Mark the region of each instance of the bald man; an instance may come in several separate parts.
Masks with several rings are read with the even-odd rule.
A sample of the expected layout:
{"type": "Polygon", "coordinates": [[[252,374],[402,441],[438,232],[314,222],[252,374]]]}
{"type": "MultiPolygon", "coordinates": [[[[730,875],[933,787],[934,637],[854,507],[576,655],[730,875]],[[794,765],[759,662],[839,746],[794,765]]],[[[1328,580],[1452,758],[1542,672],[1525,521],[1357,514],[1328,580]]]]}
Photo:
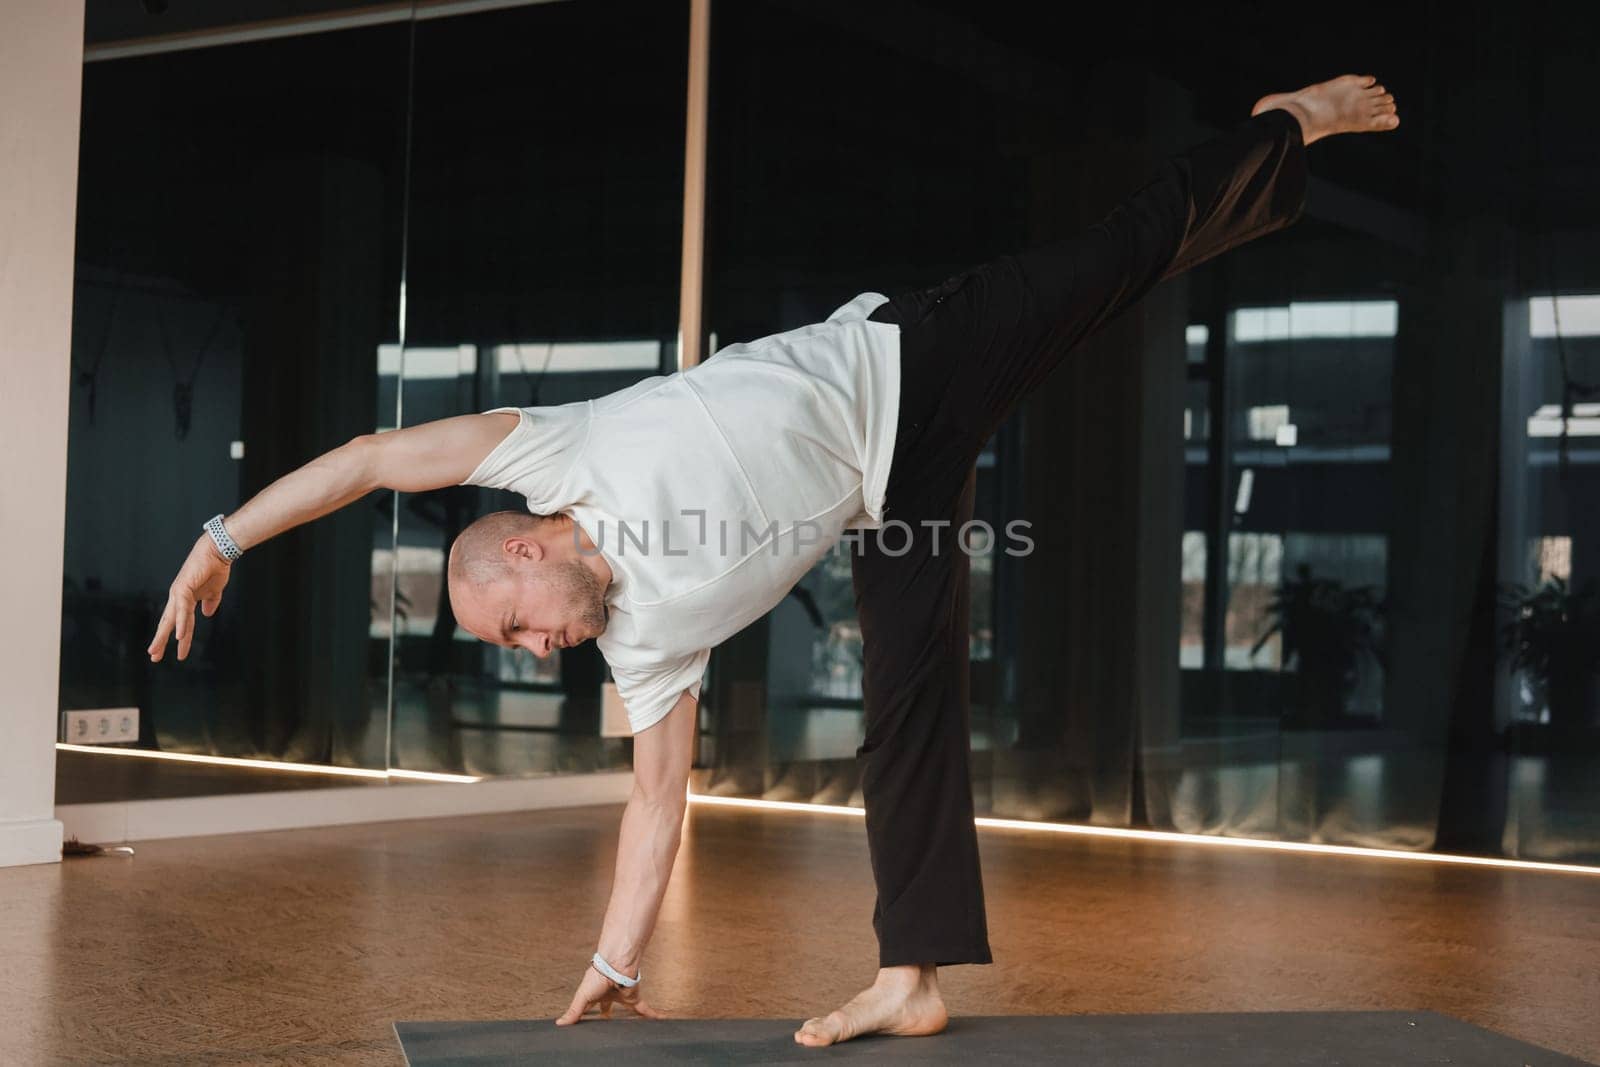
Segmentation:
{"type": "Polygon", "coordinates": [[[476,521],[451,546],[448,592],[459,624],[481,640],[540,655],[595,639],[613,674],[634,732],[635,787],[623,815],[614,886],[595,952],[560,1025],[620,1003],[649,1018],[661,1015],[642,998],[640,966],[679,846],[702,675],[713,647],[771,609],[823,554],[848,535],[864,650],[862,771],[868,843],[878,895],[872,919],[880,955],[875,983],[836,1011],[806,1021],[794,1040],[818,1047],[868,1033],[935,1034],[947,1025],[936,967],[990,961],[968,765],[968,553],[952,534],[972,518],[976,457],[993,432],[1074,345],[1163,279],[1295,220],[1303,206],[1306,146],[1331,134],[1395,129],[1395,100],[1373,78],[1350,75],[1260,100],[1240,127],[1167,162],[1150,182],[1095,226],[1070,239],[991,262],[897,299],[863,293],[821,323],[726,348],[691,371],[650,378],[600,399],[552,407],[506,408],[358,438],[277,481],[230,516],[211,521],[176,578],[149,654],[157,661],[174,635],[181,660],[192,646],[195,606],[212,616],[240,552],[382,488],[414,493],[463,484],[511,490],[526,497],[529,513],[499,512],[476,521]]]}

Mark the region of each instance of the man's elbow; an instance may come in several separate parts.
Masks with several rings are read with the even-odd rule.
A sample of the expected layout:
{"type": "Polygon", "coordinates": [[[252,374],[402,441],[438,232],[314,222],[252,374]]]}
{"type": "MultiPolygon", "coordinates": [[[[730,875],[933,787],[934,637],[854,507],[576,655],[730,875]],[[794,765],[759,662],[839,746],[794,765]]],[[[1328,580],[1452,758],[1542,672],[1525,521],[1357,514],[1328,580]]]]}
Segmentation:
{"type": "Polygon", "coordinates": [[[385,484],[382,467],[383,435],[372,433],[355,436],[337,449],[336,453],[346,457],[358,487],[364,496],[366,492],[390,487],[385,484]]]}

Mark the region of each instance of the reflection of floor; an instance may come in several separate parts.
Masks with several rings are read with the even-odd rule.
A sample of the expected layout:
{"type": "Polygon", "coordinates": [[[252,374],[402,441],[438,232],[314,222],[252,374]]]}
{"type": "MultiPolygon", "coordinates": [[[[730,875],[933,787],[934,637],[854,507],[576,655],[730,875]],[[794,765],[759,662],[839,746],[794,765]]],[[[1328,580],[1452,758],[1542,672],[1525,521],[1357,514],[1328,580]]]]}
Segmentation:
{"type": "MultiPolygon", "coordinates": [[[[135,858],[108,857],[0,871],[0,1062],[399,1063],[391,1026],[395,1019],[550,1019],[566,1006],[592,954],[612,879],[620,805],[505,815],[142,843],[135,858]]],[[[1600,1029],[1593,1020],[1594,960],[1600,957],[1600,878],[985,830],[980,833],[994,965],[943,968],[939,981],[953,1015],[1405,1010],[1435,1010],[1567,1054],[1600,1059],[1600,1029]]],[[[694,807],[644,967],[650,1001],[682,1017],[805,1019],[841,1003],[873,979],[878,961],[870,922],[874,893],[861,820],[832,815],[694,807]]],[[[647,1025],[620,1018],[581,1026],[647,1025]]]]}
{"type": "MultiPolygon", "coordinates": [[[[1187,832],[1413,850],[1433,847],[1446,770],[1442,751],[1417,747],[1407,736],[1383,729],[1277,730],[1257,720],[1215,721],[1213,736],[1183,737],[1163,746],[1147,745],[1142,755],[1143,804],[1151,827],[1187,832]]],[[[534,777],[629,769],[632,741],[599,737],[599,709],[552,692],[500,688],[472,679],[455,679],[448,688],[400,676],[393,741],[397,769],[470,774],[483,777],[534,777]]],[[[978,705],[972,712],[973,783],[977,813],[1013,818],[1126,825],[1134,779],[1128,767],[1087,770],[1090,761],[1064,748],[1019,750],[1016,717],[978,705]]],[[[773,710],[764,732],[720,754],[700,780],[707,792],[790,801],[860,805],[861,709],[810,707],[773,710]]],[[[1600,750],[1571,746],[1546,755],[1512,754],[1491,776],[1505,795],[1503,856],[1600,865],[1600,750]]],[[[216,767],[59,752],[57,802],[64,804],[289,790],[360,784],[369,780],[246,768],[216,767]]],[[[358,753],[366,766],[382,767],[385,733],[381,706],[362,727],[339,734],[345,759],[358,753]]]]}
{"type": "MultiPolygon", "coordinates": [[[[791,706],[769,711],[767,745],[770,758],[776,761],[853,759],[862,739],[864,727],[863,710],[859,707],[829,707],[791,706]]],[[[985,707],[973,706],[969,720],[971,744],[974,751],[983,751],[1014,741],[1016,734],[1015,718],[991,714],[985,707]]]]}
{"type": "Polygon", "coordinates": [[[68,751],[57,751],[56,801],[57,805],[110,802],[137,799],[160,799],[384,784],[382,779],[191,763],[68,751]]]}
{"type": "Polygon", "coordinates": [[[1511,793],[1504,838],[1506,849],[1520,854],[1585,863],[1600,863],[1600,755],[1571,752],[1536,756],[1516,756],[1510,760],[1511,793]]]}
{"type": "MultiPolygon", "coordinates": [[[[1442,748],[1420,748],[1405,734],[1380,729],[1280,730],[1241,720],[1230,733],[1147,745],[1140,755],[1143,809],[1153,829],[1414,851],[1434,848],[1447,769],[1442,748]]],[[[1128,753],[1087,754],[1064,746],[1025,750],[1015,747],[1015,719],[975,706],[972,719],[973,785],[977,813],[1009,818],[1127,825],[1135,780],[1128,753]]],[[[862,737],[862,712],[851,708],[790,708],[770,716],[766,730],[728,739],[716,762],[700,775],[700,788],[713,794],[797,802],[862,806],[861,765],[855,754],[862,737]]],[[[1505,803],[1501,855],[1550,862],[1600,864],[1600,751],[1580,747],[1557,754],[1500,756],[1489,777],[1502,796],[1475,798],[1486,813],[1505,803]]]]}
{"type": "MultiPolygon", "coordinates": [[[[398,683],[393,743],[397,769],[495,776],[527,777],[628,769],[631,765],[631,741],[599,737],[599,709],[566,706],[558,694],[525,691],[424,688],[402,677],[398,683]]],[[[57,804],[72,804],[308,789],[383,783],[376,779],[121,757],[58,751],[57,804]]],[[[365,722],[341,723],[337,748],[342,759],[359,761],[359,766],[384,769],[385,710],[378,704],[365,722]]],[[[195,736],[168,736],[162,741],[174,751],[203,750],[205,739],[195,736]]]]}
{"type": "Polygon", "coordinates": [[[600,737],[599,707],[576,707],[556,693],[485,687],[479,691],[462,686],[446,691],[441,687],[425,688],[402,679],[396,686],[394,744],[396,768],[489,776],[526,776],[628,769],[631,765],[631,740],[600,737]]]}

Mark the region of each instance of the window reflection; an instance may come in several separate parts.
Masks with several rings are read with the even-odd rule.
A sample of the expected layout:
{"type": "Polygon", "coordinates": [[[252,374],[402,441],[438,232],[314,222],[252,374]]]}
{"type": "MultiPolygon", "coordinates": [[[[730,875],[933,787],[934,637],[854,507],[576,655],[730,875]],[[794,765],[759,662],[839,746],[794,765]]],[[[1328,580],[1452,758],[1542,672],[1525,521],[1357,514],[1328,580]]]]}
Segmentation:
{"type": "Polygon", "coordinates": [[[1588,619],[1595,635],[1600,631],[1600,551],[1584,510],[1600,494],[1600,447],[1588,440],[1600,435],[1600,400],[1600,361],[1600,295],[1566,294],[1559,297],[1537,296],[1526,301],[1528,357],[1512,387],[1520,390],[1520,406],[1527,411],[1525,440],[1507,443],[1513,459],[1520,450],[1523,474],[1511,483],[1521,490],[1512,526],[1523,549],[1505,601],[1510,613],[1505,639],[1516,642],[1528,662],[1511,661],[1515,673],[1511,713],[1516,721],[1560,729],[1591,721],[1597,712],[1594,685],[1565,679],[1600,673],[1600,649],[1574,648],[1572,638],[1582,643],[1588,619]]]}
{"type": "Polygon", "coordinates": [[[1208,444],[1210,402],[1217,391],[1213,368],[1202,366],[1210,329],[1192,323],[1185,332],[1190,374],[1186,412],[1187,519],[1181,549],[1180,668],[1187,671],[1266,672],[1284,677],[1281,685],[1235,684],[1226,689],[1186,687],[1191,722],[1203,714],[1284,717],[1284,722],[1382,717],[1382,606],[1387,585],[1388,473],[1393,347],[1398,328],[1397,300],[1291,301],[1283,305],[1238,307],[1229,311],[1221,371],[1231,410],[1224,442],[1208,444]],[[1224,570],[1208,575],[1209,547],[1224,538],[1227,547],[1224,570]],[[1224,459],[1222,495],[1209,502],[1213,463],[1224,459]],[[1205,636],[1214,630],[1221,646],[1208,657],[1205,636]],[[1312,695],[1307,686],[1338,691],[1312,695]],[[1206,700],[1227,702],[1205,712],[1206,700]]]}
{"type": "Polygon", "coordinates": [[[1543,296],[1530,298],[1528,302],[1529,322],[1529,337],[1536,339],[1555,339],[1558,335],[1567,338],[1590,338],[1600,336],[1600,295],[1579,295],[1543,296]]]}
{"type": "MultiPolygon", "coordinates": [[[[419,21],[416,27],[406,349],[378,353],[384,376],[404,384],[397,423],[406,425],[499,407],[555,406],[612,393],[664,370],[675,358],[681,243],[687,1],[680,2],[531,4],[419,21]]],[[[478,641],[455,623],[443,578],[445,556],[457,533],[482,513],[527,508],[522,496],[471,487],[454,487],[400,498],[397,585],[394,703],[395,764],[408,768],[516,775],[609,769],[627,764],[628,742],[600,736],[605,664],[593,642],[538,657],[478,641]]]]}
{"type": "Polygon", "coordinates": [[[1398,304],[1394,300],[1373,301],[1330,301],[1296,302],[1280,307],[1241,308],[1233,313],[1231,337],[1237,343],[1257,343],[1281,340],[1324,338],[1391,337],[1396,335],[1398,304]]]}
{"type": "MultiPolygon", "coordinates": [[[[843,541],[814,565],[773,613],[768,650],[768,688],[773,705],[798,718],[844,708],[853,709],[857,729],[862,699],[863,642],[855,611],[850,542],[843,541]]],[[[973,530],[968,547],[971,570],[969,629],[969,656],[975,672],[982,674],[995,656],[995,574],[998,539],[973,530]]],[[[980,486],[988,489],[997,456],[993,441],[977,460],[980,486]]]]}
{"type": "MultiPolygon", "coordinates": [[[[395,335],[400,260],[409,27],[396,24],[86,63],[83,73],[68,459],[61,679],[61,708],[138,707],[142,747],[187,754],[383,769],[387,662],[372,654],[371,623],[389,610],[387,590],[367,572],[373,546],[388,543],[388,518],[379,499],[365,500],[252,549],[233,577],[216,616],[198,619],[190,658],[151,664],[145,653],[174,575],[210,515],[228,511],[297,465],[377,427],[372,352],[395,335]]],[[[155,762],[63,753],[58,780],[60,801],[126,799],[187,787],[155,762]],[[105,766],[142,764],[138,773],[105,766]]],[[[208,776],[206,790],[277,787],[274,776],[243,770],[208,776]]]]}

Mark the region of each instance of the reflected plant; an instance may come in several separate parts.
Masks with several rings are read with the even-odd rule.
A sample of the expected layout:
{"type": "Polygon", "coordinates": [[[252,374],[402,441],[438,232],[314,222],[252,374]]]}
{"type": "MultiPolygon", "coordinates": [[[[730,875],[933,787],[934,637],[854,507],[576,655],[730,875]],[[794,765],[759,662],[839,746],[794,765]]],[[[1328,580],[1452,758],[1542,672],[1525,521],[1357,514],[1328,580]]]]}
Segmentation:
{"type": "Polygon", "coordinates": [[[1556,577],[1533,589],[1520,585],[1502,586],[1501,603],[1512,612],[1512,619],[1501,629],[1502,649],[1513,671],[1525,671],[1531,677],[1537,695],[1548,705],[1552,730],[1581,728],[1588,725],[1600,672],[1600,587],[1592,577],[1575,591],[1564,578],[1556,577]]]}
{"type": "Polygon", "coordinates": [[[1368,657],[1382,665],[1381,628],[1384,605],[1375,586],[1347,588],[1339,580],[1314,577],[1307,564],[1296,567],[1296,577],[1282,582],[1268,606],[1273,623],[1250,651],[1253,656],[1275,635],[1282,636],[1282,662],[1286,670],[1292,658],[1296,663],[1292,715],[1304,725],[1324,725],[1343,718],[1346,700],[1356,683],[1361,662],[1368,657]]]}

